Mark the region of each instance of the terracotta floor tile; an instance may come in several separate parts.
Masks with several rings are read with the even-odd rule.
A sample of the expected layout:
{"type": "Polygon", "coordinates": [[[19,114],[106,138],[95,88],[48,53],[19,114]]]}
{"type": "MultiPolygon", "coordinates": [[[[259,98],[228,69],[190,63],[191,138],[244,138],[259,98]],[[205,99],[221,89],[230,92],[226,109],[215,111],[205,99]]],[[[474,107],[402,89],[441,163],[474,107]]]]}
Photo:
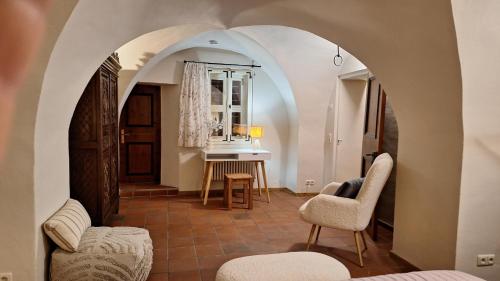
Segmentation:
{"type": "Polygon", "coordinates": [[[224,253],[219,243],[215,243],[217,244],[197,245],[196,248],[196,254],[198,257],[217,256],[223,255],[224,253]]]}
{"type": "Polygon", "coordinates": [[[146,225],[158,225],[156,224],[162,225],[166,225],[167,223],[167,215],[162,213],[158,214],[156,214],[146,215],[146,225]]]}
{"type": "Polygon", "coordinates": [[[145,220],[143,219],[129,219],[125,218],[127,219],[123,220],[123,226],[135,227],[139,227],[143,228],[145,225],[145,220]]]}
{"type": "Polygon", "coordinates": [[[214,227],[215,231],[218,235],[223,234],[239,234],[238,228],[237,228],[233,225],[229,225],[231,226],[216,226],[214,227]]]}
{"type": "Polygon", "coordinates": [[[216,234],[215,228],[213,226],[209,225],[208,226],[204,225],[193,225],[192,232],[193,237],[208,236],[215,236],[216,234]]]}
{"type": "Polygon", "coordinates": [[[193,246],[194,244],[194,242],[192,237],[169,237],[168,242],[168,247],[174,247],[193,246]]]}
{"type": "Polygon", "coordinates": [[[162,249],[154,248],[153,253],[153,263],[157,262],[166,261],[168,258],[168,251],[166,248],[162,249]]]}
{"type": "Polygon", "coordinates": [[[164,273],[169,272],[169,264],[168,260],[160,260],[162,261],[154,262],[153,263],[151,273],[164,273]]]}
{"type": "Polygon", "coordinates": [[[220,225],[231,225],[233,223],[232,219],[228,218],[215,218],[211,220],[211,224],[215,226],[220,225]]]}
{"type": "Polygon", "coordinates": [[[214,281],[216,277],[217,269],[204,269],[200,271],[202,272],[201,273],[202,281],[214,281]]]}
{"type": "Polygon", "coordinates": [[[151,232],[163,233],[167,233],[168,229],[167,225],[165,224],[155,224],[151,225],[145,225],[145,228],[149,230],[151,232]]]}
{"type": "Polygon", "coordinates": [[[174,247],[168,248],[168,257],[170,260],[179,259],[193,258],[196,257],[195,247],[193,246],[185,246],[181,247],[174,247]]]}
{"type": "Polygon", "coordinates": [[[245,244],[247,243],[237,242],[232,242],[228,243],[222,243],[221,246],[224,252],[224,254],[228,255],[232,254],[241,253],[251,253],[251,252],[250,248],[245,244]]]}
{"type": "Polygon", "coordinates": [[[217,236],[212,234],[207,234],[209,235],[194,237],[194,244],[197,246],[204,245],[208,245],[212,244],[219,243],[219,240],[217,236]]]}
{"type": "Polygon", "coordinates": [[[165,230],[161,230],[149,231],[150,236],[153,240],[155,239],[168,238],[167,231],[165,228],[165,230]]]}
{"type": "Polygon", "coordinates": [[[168,273],[153,273],[148,277],[147,281],[168,281],[168,273]]]}
{"type": "Polygon", "coordinates": [[[199,268],[197,259],[194,257],[190,257],[192,258],[187,258],[179,259],[169,260],[168,265],[169,272],[170,272],[191,271],[196,270],[199,268]]]}
{"type": "Polygon", "coordinates": [[[224,256],[213,256],[209,257],[198,257],[198,260],[200,269],[217,269],[228,260],[228,257],[224,256]]]}
{"type": "Polygon", "coordinates": [[[217,234],[217,236],[218,240],[222,243],[239,242],[243,242],[243,237],[238,233],[234,234],[232,233],[228,233],[226,234],[217,234]]]}
{"type": "Polygon", "coordinates": [[[158,238],[152,239],[153,241],[153,245],[154,249],[160,249],[167,248],[168,246],[168,241],[167,237],[163,237],[165,238],[158,238]]]}
{"type": "Polygon", "coordinates": [[[169,281],[201,281],[201,275],[199,271],[197,270],[193,270],[195,271],[189,271],[173,272],[169,273],[169,281]]]}
{"type": "Polygon", "coordinates": [[[192,230],[189,228],[177,228],[171,227],[173,228],[168,229],[168,235],[171,237],[192,237],[192,230]]]}

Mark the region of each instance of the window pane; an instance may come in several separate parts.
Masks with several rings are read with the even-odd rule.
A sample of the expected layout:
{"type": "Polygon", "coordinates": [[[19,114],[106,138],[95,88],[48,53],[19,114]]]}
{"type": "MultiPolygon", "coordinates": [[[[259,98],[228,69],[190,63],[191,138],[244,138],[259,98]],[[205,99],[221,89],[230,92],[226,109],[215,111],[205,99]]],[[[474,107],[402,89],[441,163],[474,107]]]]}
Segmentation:
{"type": "Polygon", "coordinates": [[[235,80],[233,80],[232,83],[232,105],[241,105],[241,85],[242,85],[241,81],[235,80]]]}
{"type": "Polygon", "coordinates": [[[214,105],[223,105],[223,80],[219,80],[213,79],[211,81],[211,104],[214,105]]]}
{"type": "Polygon", "coordinates": [[[241,112],[232,112],[232,134],[233,138],[246,138],[248,133],[248,125],[244,117],[243,117],[241,112]]]}
{"type": "Polygon", "coordinates": [[[224,119],[224,115],[223,112],[212,112],[212,119],[211,130],[212,128],[211,136],[224,136],[224,125],[225,123],[223,119],[224,119]]]}

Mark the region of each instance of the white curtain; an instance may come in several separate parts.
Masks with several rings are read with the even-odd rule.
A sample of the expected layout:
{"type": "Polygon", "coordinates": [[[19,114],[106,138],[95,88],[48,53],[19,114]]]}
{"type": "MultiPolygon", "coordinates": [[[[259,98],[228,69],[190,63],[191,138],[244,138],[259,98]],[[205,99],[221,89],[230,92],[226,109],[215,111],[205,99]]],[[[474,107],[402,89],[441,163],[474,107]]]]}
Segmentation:
{"type": "Polygon", "coordinates": [[[185,64],[180,96],[180,111],[179,130],[178,145],[185,147],[205,147],[208,141],[209,135],[211,92],[211,84],[207,66],[204,64],[187,62],[185,64]]]}

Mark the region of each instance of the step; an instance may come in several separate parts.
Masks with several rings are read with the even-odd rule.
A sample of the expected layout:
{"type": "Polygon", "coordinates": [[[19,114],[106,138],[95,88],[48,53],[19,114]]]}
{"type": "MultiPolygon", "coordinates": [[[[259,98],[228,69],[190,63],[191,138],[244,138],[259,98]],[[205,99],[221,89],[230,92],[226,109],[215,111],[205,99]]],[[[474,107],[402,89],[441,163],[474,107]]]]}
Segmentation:
{"type": "Polygon", "coordinates": [[[120,187],[120,198],[127,198],[146,197],[150,198],[157,197],[170,197],[178,195],[178,188],[174,187],[164,186],[145,186],[143,187],[135,185],[137,186],[128,186],[120,187]]]}

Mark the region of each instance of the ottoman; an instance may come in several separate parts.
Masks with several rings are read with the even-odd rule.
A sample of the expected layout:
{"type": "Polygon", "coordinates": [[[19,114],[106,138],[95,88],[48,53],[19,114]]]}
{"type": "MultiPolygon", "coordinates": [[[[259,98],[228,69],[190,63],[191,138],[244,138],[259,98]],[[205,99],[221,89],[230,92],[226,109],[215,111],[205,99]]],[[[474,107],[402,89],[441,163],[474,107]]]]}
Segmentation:
{"type": "Polygon", "coordinates": [[[131,227],[89,227],[83,234],[76,252],[69,252],[59,248],[52,253],[51,266],[50,274],[53,281],[78,280],[116,280],[145,281],[147,278],[152,265],[153,247],[148,231],[144,229],[131,227]]]}
{"type": "Polygon", "coordinates": [[[328,281],[347,280],[351,277],[348,269],[341,263],[335,259],[323,254],[312,252],[290,252],[275,254],[250,256],[238,258],[229,261],[222,265],[218,271],[216,277],[216,281],[255,281],[259,280],[286,281],[328,281]]]}

